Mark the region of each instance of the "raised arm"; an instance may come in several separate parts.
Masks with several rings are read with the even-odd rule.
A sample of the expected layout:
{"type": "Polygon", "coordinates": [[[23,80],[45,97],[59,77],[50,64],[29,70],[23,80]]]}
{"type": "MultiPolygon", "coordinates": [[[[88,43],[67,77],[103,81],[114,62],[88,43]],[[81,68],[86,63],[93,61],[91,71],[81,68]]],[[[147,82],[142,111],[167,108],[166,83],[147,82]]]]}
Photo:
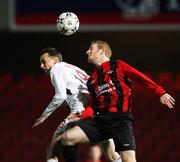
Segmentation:
{"type": "Polygon", "coordinates": [[[66,99],[67,96],[66,91],[66,83],[64,78],[63,73],[56,71],[58,70],[54,68],[53,70],[52,68],[51,75],[51,81],[53,85],[55,88],[55,94],[52,100],[48,105],[45,110],[44,110],[42,114],[35,122],[33,126],[34,127],[44,122],[46,119],[47,118],[60,106],[61,106],[66,99]]]}
{"type": "Polygon", "coordinates": [[[175,99],[162,88],[161,86],[157,84],[148,77],[141,72],[127,64],[128,63],[122,62],[123,66],[123,68],[125,75],[127,75],[131,80],[136,82],[142,85],[146,88],[151,90],[152,91],[160,97],[160,102],[165,105],[169,107],[169,108],[173,108],[173,107],[175,103],[175,99]]]}

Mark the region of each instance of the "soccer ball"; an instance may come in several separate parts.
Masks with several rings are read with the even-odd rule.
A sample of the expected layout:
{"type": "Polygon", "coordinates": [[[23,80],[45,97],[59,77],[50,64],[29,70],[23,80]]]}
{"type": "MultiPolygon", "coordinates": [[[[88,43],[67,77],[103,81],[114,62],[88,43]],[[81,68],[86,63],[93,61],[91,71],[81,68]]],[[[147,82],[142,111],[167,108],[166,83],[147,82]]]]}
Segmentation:
{"type": "Polygon", "coordinates": [[[58,16],[56,24],[58,31],[60,31],[61,34],[66,35],[71,35],[75,33],[79,28],[79,20],[76,14],[72,12],[64,12],[62,13],[58,16]]]}

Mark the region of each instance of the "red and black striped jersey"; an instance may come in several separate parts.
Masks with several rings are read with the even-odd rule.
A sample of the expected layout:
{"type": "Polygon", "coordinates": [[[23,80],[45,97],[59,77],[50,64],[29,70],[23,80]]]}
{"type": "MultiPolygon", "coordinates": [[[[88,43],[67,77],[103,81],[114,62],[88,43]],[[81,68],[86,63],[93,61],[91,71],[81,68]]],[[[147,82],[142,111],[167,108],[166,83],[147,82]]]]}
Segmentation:
{"type": "Polygon", "coordinates": [[[88,88],[91,93],[93,97],[95,102],[93,107],[94,111],[99,112],[131,112],[132,107],[131,106],[132,91],[131,84],[132,81],[137,82],[144,86],[146,88],[150,89],[160,96],[164,93],[165,93],[165,90],[154,82],[149,78],[142,73],[126,63],[120,60],[117,60],[113,61],[108,61],[97,67],[90,76],[90,77],[87,84],[88,88]]]}

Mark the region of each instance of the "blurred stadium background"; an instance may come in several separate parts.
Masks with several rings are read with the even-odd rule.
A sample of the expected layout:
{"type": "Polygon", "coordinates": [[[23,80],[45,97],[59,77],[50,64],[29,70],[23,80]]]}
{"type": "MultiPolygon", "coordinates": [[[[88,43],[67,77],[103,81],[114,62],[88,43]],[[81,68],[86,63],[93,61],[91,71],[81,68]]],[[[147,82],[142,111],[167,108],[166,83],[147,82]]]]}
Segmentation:
{"type": "MultiPolygon", "coordinates": [[[[25,0],[0,0],[0,40],[1,44],[0,93],[0,158],[0,162],[40,162],[45,161],[46,153],[46,148],[49,143],[55,129],[68,112],[65,108],[56,111],[45,123],[38,127],[33,129],[31,127],[35,120],[44,109],[54,94],[53,88],[49,82],[49,78],[40,70],[38,53],[43,47],[51,46],[59,48],[63,55],[65,61],[79,66],[89,72],[93,69],[91,65],[87,66],[85,53],[91,41],[97,39],[101,39],[109,42],[113,50],[113,58],[120,58],[126,61],[138,69],[144,72],[155,81],[161,85],[176,98],[176,104],[175,109],[171,110],[165,109],[159,102],[158,98],[138,85],[134,84],[134,100],[133,113],[135,121],[134,125],[137,148],[137,162],[179,162],[180,145],[179,141],[180,133],[180,67],[179,63],[180,57],[180,0],[110,0],[112,1],[101,0],[97,1],[93,0],[52,0],[25,0]],[[70,11],[74,12],[79,16],[81,24],[80,29],[77,33],[71,36],[64,36],[58,33],[55,26],[56,17],[63,11],[70,11]]],[[[84,162],[87,160],[89,145],[79,145],[79,161],[84,162]]],[[[102,162],[107,161],[102,156],[102,162]]]]}

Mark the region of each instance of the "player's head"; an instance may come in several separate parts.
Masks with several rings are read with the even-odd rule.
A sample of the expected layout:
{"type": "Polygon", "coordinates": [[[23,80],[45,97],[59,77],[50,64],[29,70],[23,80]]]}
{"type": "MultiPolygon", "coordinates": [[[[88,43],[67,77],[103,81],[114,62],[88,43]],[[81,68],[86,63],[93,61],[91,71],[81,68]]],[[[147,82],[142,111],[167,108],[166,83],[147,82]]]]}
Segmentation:
{"type": "Polygon", "coordinates": [[[92,63],[96,65],[98,65],[106,61],[110,60],[111,54],[112,56],[112,51],[108,43],[104,41],[98,40],[94,40],[96,41],[92,41],[89,48],[86,53],[87,53],[88,57],[88,62],[92,63]]]}
{"type": "Polygon", "coordinates": [[[62,61],[62,56],[60,52],[55,48],[51,47],[49,47],[42,49],[40,52],[40,67],[47,73],[49,73],[50,70],[53,65],[62,61]]]}

